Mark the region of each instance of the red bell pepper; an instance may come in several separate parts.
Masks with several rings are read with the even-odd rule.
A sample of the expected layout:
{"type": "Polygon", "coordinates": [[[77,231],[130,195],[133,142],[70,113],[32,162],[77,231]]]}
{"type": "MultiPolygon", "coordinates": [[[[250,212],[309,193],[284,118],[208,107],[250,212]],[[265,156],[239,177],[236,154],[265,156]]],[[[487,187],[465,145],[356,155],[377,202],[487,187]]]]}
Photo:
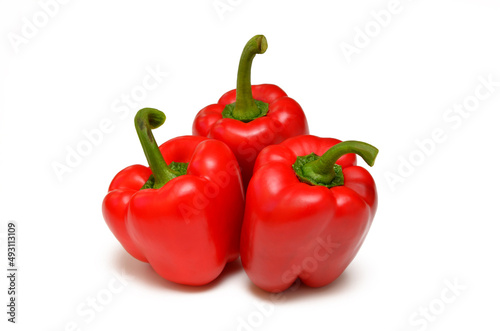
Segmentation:
{"type": "Polygon", "coordinates": [[[171,139],[158,148],[151,130],[162,125],[166,116],[158,110],[146,108],[139,111],[135,118],[135,125],[150,168],[140,165],[129,166],[116,175],[103,202],[103,216],[112,232],[128,252],[137,259],[149,263],[160,276],[177,283],[191,285],[204,285],[215,279],[221,272],[227,262],[235,260],[239,254],[239,240],[244,204],[244,194],[238,164],[231,150],[222,142],[202,137],[186,136],[171,139]]]}
{"type": "Polygon", "coordinates": [[[245,213],[242,231],[240,251],[243,266],[250,279],[259,287],[270,292],[280,292],[288,288],[299,278],[305,284],[312,287],[324,286],[335,280],[346,268],[356,255],[368,232],[377,208],[377,195],[375,183],[368,171],[356,165],[356,157],[353,153],[360,155],[371,167],[379,150],[369,144],[353,141],[341,142],[335,139],[305,135],[288,139],[283,143],[265,148],[257,158],[253,176],[247,191],[245,213]]]}
{"type": "Polygon", "coordinates": [[[225,142],[234,153],[241,167],[244,186],[245,189],[251,178],[255,160],[260,151],[266,146],[279,143],[288,138],[295,136],[309,133],[307,121],[303,111],[299,104],[291,98],[278,86],[269,84],[251,85],[251,65],[256,54],[263,54],[267,48],[267,39],[261,35],[256,35],[246,45],[241,56],[238,71],[237,88],[226,93],[219,99],[218,103],[207,106],[198,113],[193,124],[193,134],[216,139],[225,142]]]}

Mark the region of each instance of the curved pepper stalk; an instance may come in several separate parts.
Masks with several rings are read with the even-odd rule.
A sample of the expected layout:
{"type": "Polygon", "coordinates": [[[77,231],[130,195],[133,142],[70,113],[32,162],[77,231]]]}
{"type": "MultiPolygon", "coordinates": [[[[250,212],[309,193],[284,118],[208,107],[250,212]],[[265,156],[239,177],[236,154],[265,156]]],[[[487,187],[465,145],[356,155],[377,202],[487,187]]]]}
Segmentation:
{"type": "Polygon", "coordinates": [[[167,165],[159,149],[156,141],[152,133],[152,129],[155,129],[161,126],[165,121],[166,117],[164,113],[156,109],[150,108],[143,108],[135,115],[135,127],[148,163],[153,174],[144,185],[143,188],[151,188],[158,189],[164,186],[170,180],[186,173],[187,167],[187,163],[182,164],[178,163],[167,165]]]}
{"type": "Polygon", "coordinates": [[[258,100],[254,99],[252,94],[251,77],[251,68],[253,60],[256,54],[263,54],[267,49],[267,39],[262,35],[257,35],[248,41],[242,53],[240,60],[237,78],[236,99],[235,103],[227,104],[222,114],[224,118],[230,118],[245,122],[249,122],[255,119],[267,115],[269,104],[258,100]]]}
{"type": "Polygon", "coordinates": [[[369,166],[373,166],[378,153],[378,149],[371,145],[360,141],[344,141],[332,147],[320,157],[313,153],[305,157],[299,156],[293,167],[297,176],[303,182],[313,185],[318,185],[325,186],[329,188],[342,185],[344,184],[344,179],[342,169],[336,162],[343,156],[347,154],[353,153],[362,157],[369,166]]]}

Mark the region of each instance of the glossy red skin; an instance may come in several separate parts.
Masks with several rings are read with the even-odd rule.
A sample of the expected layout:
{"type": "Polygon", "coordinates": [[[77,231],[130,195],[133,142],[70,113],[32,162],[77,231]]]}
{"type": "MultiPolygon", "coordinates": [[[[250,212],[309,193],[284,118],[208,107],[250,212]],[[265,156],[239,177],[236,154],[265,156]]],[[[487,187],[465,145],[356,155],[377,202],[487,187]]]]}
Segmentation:
{"type": "Polygon", "coordinates": [[[106,223],[125,249],[134,257],[145,262],[149,262],[155,271],[164,278],[177,283],[189,285],[204,285],[215,279],[222,271],[226,263],[235,260],[239,255],[239,239],[244,207],[244,195],[239,168],[236,160],[230,149],[220,141],[194,136],[185,136],[169,140],[159,147],[166,162],[189,162],[187,174],[173,179],[161,188],[140,190],[151,174],[150,168],[140,165],[130,166],[118,173],[112,181],[103,203],[103,213],[106,223]]]}
{"type": "Polygon", "coordinates": [[[244,222],[242,230],[240,252],[243,266],[250,279],[259,287],[269,292],[281,292],[290,287],[297,278],[310,287],[321,287],[334,281],[346,268],[356,255],[368,232],[377,208],[377,195],[375,183],[368,171],[356,165],[356,156],[352,154],[343,155],[336,164],[342,165],[345,178],[345,185],[331,188],[310,185],[300,182],[292,168],[297,156],[307,155],[313,152],[320,156],[340,140],[305,135],[291,138],[280,144],[265,148],[257,158],[252,179],[247,190],[244,222]]]}
{"type": "Polygon", "coordinates": [[[262,84],[260,85],[252,85],[252,94],[255,99],[269,104],[269,110],[266,116],[259,118],[247,123],[242,122],[234,119],[222,118],[222,112],[227,104],[235,102],[236,98],[236,90],[232,90],[226,93],[219,99],[218,103],[207,106],[198,113],[193,124],[193,134],[216,139],[225,142],[231,149],[236,156],[241,167],[244,186],[246,188],[253,172],[254,163],[260,151],[265,147],[273,144],[277,144],[291,137],[310,133],[305,115],[299,104],[291,98],[278,86],[270,84],[262,84]]]}

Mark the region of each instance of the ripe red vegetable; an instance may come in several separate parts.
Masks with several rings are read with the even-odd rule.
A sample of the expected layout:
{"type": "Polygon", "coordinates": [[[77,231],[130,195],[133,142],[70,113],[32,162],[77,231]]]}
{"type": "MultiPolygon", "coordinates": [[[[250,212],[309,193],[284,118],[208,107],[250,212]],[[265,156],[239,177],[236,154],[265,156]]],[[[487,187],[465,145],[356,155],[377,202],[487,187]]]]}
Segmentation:
{"type": "Polygon", "coordinates": [[[221,273],[226,263],[237,259],[239,252],[239,241],[244,203],[244,195],[239,168],[236,159],[230,149],[221,141],[195,136],[185,136],[172,139],[158,147],[151,131],[164,123],[165,115],[158,110],[147,108],[138,111],[135,120],[135,125],[150,167],[135,165],[126,168],[118,173],[112,181],[102,206],[104,218],[110,229],[126,250],[137,259],[149,263],[160,276],[177,283],[191,285],[201,285],[209,283],[221,273]]]}
{"type": "Polygon", "coordinates": [[[259,287],[269,292],[280,292],[291,286],[298,277],[306,285],[313,287],[325,286],[335,280],[346,268],[356,255],[368,232],[377,208],[377,194],[374,180],[367,170],[356,165],[355,153],[361,156],[371,167],[379,150],[369,144],[353,141],[344,142],[334,139],[305,135],[291,138],[280,144],[267,147],[258,155],[246,196],[245,214],[241,239],[241,257],[243,266],[250,279],[259,287]]]}
{"type": "Polygon", "coordinates": [[[266,146],[279,143],[288,138],[298,135],[309,133],[307,121],[303,111],[299,104],[291,98],[279,87],[271,84],[251,85],[251,65],[256,54],[263,54],[267,48],[267,39],[261,35],[256,35],[246,45],[241,56],[238,71],[237,88],[226,93],[219,99],[218,103],[207,106],[198,113],[193,124],[193,134],[216,139],[225,142],[234,153],[241,167],[244,186],[245,189],[251,178],[255,161],[260,151],[266,146]]]}

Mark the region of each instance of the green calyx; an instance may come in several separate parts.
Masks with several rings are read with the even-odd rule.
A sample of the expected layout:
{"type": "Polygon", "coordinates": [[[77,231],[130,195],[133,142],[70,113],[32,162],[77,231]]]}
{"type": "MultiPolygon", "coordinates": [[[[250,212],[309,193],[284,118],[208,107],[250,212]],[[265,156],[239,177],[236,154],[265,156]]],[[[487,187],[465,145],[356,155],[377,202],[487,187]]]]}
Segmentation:
{"type": "Polygon", "coordinates": [[[259,114],[257,116],[253,116],[249,118],[238,118],[234,116],[235,103],[230,104],[226,105],[222,113],[222,117],[225,118],[230,118],[232,119],[239,120],[246,123],[251,121],[257,118],[267,115],[269,106],[268,104],[258,100],[254,100],[258,110],[259,110],[259,114]]]}
{"type": "Polygon", "coordinates": [[[247,42],[241,56],[238,69],[236,95],[236,100],[233,104],[227,104],[222,114],[223,118],[230,118],[242,121],[243,122],[249,122],[255,119],[266,115],[268,110],[268,104],[254,99],[252,94],[251,83],[251,68],[253,60],[256,54],[263,54],[267,49],[267,39],[262,35],[256,35],[247,42]]]}
{"type": "Polygon", "coordinates": [[[335,176],[332,182],[328,184],[324,184],[316,181],[312,178],[307,177],[303,172],[303,166],[307,163],[317,160],[320,157],[316,154],[312,153],[305,156],[298,156],[295,163],[292,166],[295,171],[297,176],[300,180],[302,182],[312,185],[318,185],[325,186],[329,188],[336,186],[344,185],[344,178],[342,170],[342,167],[336,164],[333,165],[333,169],[335,176]]]}
{"type": "Polygon", "coordinates": [[[156,109],[150,108],[144,108],[139,110],[135,117],[135,127],[145,155],[152,172],[152,174],[148,180],[141,189],[145,189],[149,188],[158,189],[164,186],[169,181],[179,176],[186,175],[188,163],[182,163],[172,162],[169,166],[165,161],[159,149],[155,139],[152,133],[152,129],[155,129],[161,126],[165,121],[166,117],[164,113],[156,109]]]}
{"type": "MultiPolygon", "coordinates": [[[[176,177],[184,175],[186,175],[187,171],[188,163],[174,162],[173,162],[168,165],[172,171],[174,173],[175,173],[176,177]]],[[[154,188],[155,180],[155,179],[154,175],[151,175],[141,189],[150,189],[154,188]]]]}
{"type": "Polygon", "coordinates": [[[333,146],[320,157],[313,153],[306,156],[298,156],[293,166],[292,166],[299,180],[307,184],[324,186],[329,188],[344,185],[344,176],[341,166],[336,163],[340,157],[347,154],[354,153],[362,157],[368,165],[373,166],[378,153],[378,149],[371,145],[363,142],[355,141],[345,141],[333,146]]]}

